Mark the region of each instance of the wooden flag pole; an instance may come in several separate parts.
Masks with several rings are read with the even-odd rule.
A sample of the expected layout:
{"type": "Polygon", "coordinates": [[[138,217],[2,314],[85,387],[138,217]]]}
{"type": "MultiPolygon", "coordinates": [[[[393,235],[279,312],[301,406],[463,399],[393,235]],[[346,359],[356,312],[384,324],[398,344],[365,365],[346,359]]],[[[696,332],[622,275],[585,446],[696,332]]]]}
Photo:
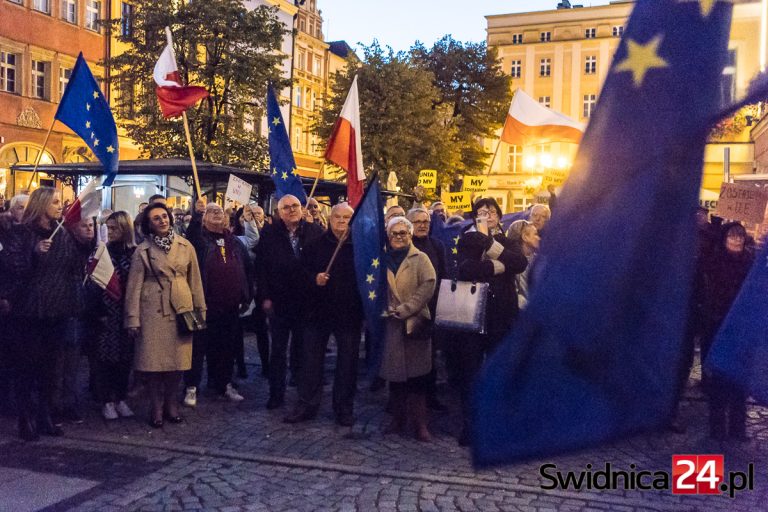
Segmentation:
{"type": "Polygon", "coordinates": [[[326,274],[330,273],[331,268],[342,246],[348,237],[350,228],[348,226],[347,230],[342,236],[339,240],[325,271],[326,274]]]}
{"type": "Polygon", "coordinates": [[[202,199],[202,194],[196,165],[196,161],[192,144],[188,120],[186,113],[186,110],[182,114],[187,144],[189,152],[193,173],[194,182],[198,199],[202,199]]]}
{"type": "Polygon", "coordinates": [[[309,202],[309,200],[313,198],[319,181],[320,176],[323,172],[325,167],[325,161],[324,159],[322,165],[321,163],[321,168],[319,169],[315,179],[309,195],[307,199],[307,205],[309,202]]]}
{"type": "Polygon", "coordinates": [[[488,170],[486,174],[486,176],[490,175],[497,156],[502,142],[500,137],[498,141],[491,161],[488,170]]]}
{"type": "Polygon", "coordinates": [[[35,177],[38,174],[37,169],[41,160],[42,156],[46,149],[48,141],[57,118],[54,117],[48,130],[44,140],[43,145],[38,155],[37,155],[31,177],[28,183],[26,188],[28,192],[31,192],[30,188],[35,177]]]}

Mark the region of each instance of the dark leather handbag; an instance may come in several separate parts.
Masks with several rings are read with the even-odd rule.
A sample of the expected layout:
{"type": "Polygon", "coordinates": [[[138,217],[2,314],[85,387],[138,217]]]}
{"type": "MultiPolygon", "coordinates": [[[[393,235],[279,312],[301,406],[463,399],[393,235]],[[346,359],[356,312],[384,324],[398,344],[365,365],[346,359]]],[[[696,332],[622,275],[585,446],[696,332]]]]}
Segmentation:
{"type": "MultiPolygon", "coordinates": [[[[181,313],[177,313],[176,318],[178,335],[186,336],[195,332],[207,329],[206,321],[203,318],[202,313],[196,310],[181,313]]],[[[164,290],[164,288],[158,277],[152,264],[151,258],[148,254],[148,259],[153,276],[162,290],[164,290]]]]}

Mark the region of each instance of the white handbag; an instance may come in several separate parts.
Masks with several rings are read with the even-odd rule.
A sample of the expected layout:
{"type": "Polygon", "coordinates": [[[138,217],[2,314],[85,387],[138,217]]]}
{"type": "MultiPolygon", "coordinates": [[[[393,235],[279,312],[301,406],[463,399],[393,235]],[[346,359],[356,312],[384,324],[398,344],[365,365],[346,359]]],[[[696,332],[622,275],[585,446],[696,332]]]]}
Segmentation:
{"type": "Polygon", "coordinates": [[[481,282],[479,283],[441,279],[435,318],[435,326],[441,328],[482,334],[486,333],[486,314],[489,284],[481,282]]]}

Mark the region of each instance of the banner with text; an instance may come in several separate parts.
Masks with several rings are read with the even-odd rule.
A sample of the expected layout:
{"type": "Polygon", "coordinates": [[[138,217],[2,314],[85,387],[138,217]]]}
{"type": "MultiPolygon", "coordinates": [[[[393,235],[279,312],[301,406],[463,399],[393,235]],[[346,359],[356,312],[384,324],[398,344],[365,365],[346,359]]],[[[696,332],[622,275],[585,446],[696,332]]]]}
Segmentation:
{"type": "Polygon", "coordinates": [[[446,208],[446,210],[450,212],[461,211],[465,212],[471,210],[471,192],[457,192],[455,193],[444,193],[441,198],[446,208]]]}
{"type": "Polygon", "coordinates": [[[716,214],[721,217],[728,220],[735,220],[752,223],[764,223],[766,207],[768,204],[768,190],[764,188],[760,188],[751,184],[723,183],[721,189],[716,209],[716,214]]]}
{"type": "Polygon", "coordinates": [[[248,204],[250,200],[252,188],[252,185],[234,175],[230,174],[227,188],[225,198],[230,201],[236,202],[242,205],[248,204]]]}
{"type": "Polygon", "coordinates": [[[483,193],[487,191],[489,179],[488,176],[482,176],[468,175],[463,177],[463,192],[478,192],[483,193]]]}
{"type": "Polygon", "coordinates": [[[437,185],[437,171],[430,169],[424,169],[419,172],[418,180],[417,185],[421,186],[425,189],[436,189],[437,185]]]}

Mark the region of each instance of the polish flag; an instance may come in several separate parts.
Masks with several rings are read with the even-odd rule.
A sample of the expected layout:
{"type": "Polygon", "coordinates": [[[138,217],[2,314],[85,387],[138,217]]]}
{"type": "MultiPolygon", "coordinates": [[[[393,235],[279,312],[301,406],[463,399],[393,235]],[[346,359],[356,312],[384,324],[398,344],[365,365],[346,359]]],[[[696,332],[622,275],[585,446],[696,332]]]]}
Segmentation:
{"type": "Polygon", "coordinates": [[[339,117],[336,122],[325,153],[325,158],[347,172],[347,191],[348,201],[351,207],[355,208],[363,196],[363,184],[365,180],[365,175],[363,167],[361,145],[361,128],[359,110],[359,102],[357,82],[357,75],[355,77],[339,117]]]}
{"type": "Polygon", "coordinates": [[[170,29],[166,26],[167,44],[154,67],[153,78],[157,85],[156,92],[162,113],[165,118],[177,117],[201,99],[209,96],[209,92],[204,87],[196,86],[182,86],[173,49],[170,29]]]}
{"type": "Polygon", "coordinates": [[[504,125],[501,140],[508,144],[524,146],[541,143],[558,142],[569,142],[578,143],[583,135],[584,125],[560,113],[548,108],[536,101],[520,89],[516,89],[504,125]]]}
{"type": "Polygon", "coordinates": [[[85,186],[76,199],[66,212],[64,216],[64,224],[68,227],[74,226],[82,220],[98,216],[101,210],[101,201],[102,195],[101,190],[97,190],[97,184],[98,178],[94,178],[85,186]]]}
{"type": "Polygon", "coordinates": [[[109,253],[105,244],[100,242],[93,256],[89,262],[86,271],[88,277],[102,289],[104,290],[107,295],[115,301],[119,301],[122,296],[122,290],[119,278],[116,272],[109,253]]]}

